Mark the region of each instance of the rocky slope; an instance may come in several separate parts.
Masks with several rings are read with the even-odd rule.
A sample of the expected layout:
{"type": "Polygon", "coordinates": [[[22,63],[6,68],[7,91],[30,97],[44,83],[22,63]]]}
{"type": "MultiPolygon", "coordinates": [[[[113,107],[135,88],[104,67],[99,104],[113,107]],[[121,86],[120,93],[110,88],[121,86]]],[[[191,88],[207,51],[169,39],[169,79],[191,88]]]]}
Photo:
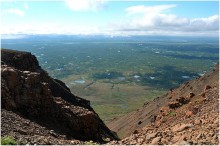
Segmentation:
{"type": "Polygon", "coordinates": [[[156,98],[152,102],[145,103],[143,107],[125,116],[115,120],[108,124],[110,128],[115,131],[120,135],[126,137],[120,141],[113,141],[108,144],[175,144],[210,144],[214,145],[219,144],[219,100],[219,65],[217,65],[215,69],[211,72],[201,77],[183,84],[178,88],[172,90],[168,93],[163,96],[156,98]]]}
{"type": "Polygon", "coordinates": [[[1,98],[2,106],[1,104],[2,111],[1,116],[2,120],[1,129],[1,136],[12,135],[17,141],[21,141],[22,143],[39,144],[76,144],[86,140],[92,140],[98,142],[104,142],[107,140],[117,139],[117,136],[108,129],[99,117],[90,106],[90,104],[87,100],[74,96],[63,82],[52,78],[43,70],[41,69],[35,56],[31,55],[31,53],[2,49],[1,50],[1,98]]]}

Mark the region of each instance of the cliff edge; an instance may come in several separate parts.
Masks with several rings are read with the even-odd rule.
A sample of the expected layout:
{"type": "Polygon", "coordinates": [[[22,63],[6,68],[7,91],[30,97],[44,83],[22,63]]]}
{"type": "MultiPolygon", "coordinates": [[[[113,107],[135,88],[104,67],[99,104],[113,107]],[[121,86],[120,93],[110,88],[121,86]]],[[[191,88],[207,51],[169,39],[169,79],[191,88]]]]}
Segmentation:
{"type": "Polygon", "coordinates": [[[91,107],[89,101],[76,96],[72,94],[67,86],[61,81],[50,77],[40,66],[35,56],[31,55],[31,53],[11,50],[1,49],[1,99],[2,103],[1,107],[2,111],[1,116],[2,120],[1,129],[2,127],[1,136],[12,135],[16,140],[26,144],[26,143],[33,144],[79,144],[83,141],[92,140],[101,143],[112,140],[117,139],[117,135],[111,132],[91,107]]]}

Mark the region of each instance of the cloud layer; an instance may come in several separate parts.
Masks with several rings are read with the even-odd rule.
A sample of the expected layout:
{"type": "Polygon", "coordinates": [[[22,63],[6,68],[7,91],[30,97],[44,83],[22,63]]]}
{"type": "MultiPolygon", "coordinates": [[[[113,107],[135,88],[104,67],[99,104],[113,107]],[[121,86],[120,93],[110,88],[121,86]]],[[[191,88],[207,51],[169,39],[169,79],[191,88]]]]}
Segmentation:
{"type": "Polygon", "coordinates": [[[149,6],[137,5],[139,6],[134,6],[126,8],[125,11],[127,13],[128,17],[126,21],[119,23],[114,23],[115,30],[120,31],[125,34],[147,34],[145,35],[151,34],[149,35],[158,34],[167,35],[172,34],[179,35],[183,34],[188,35],[186,34],[193,35],[209,34],[216,35],[218,32],[219,28],[219,17],[218,15],[214,15],[206,18],[196,18],[192,19],[185,17],[181,17],[174,14],[168,13],[170,9],[171,9],[177,6],[178,5],[165,5],[149,6]]]}

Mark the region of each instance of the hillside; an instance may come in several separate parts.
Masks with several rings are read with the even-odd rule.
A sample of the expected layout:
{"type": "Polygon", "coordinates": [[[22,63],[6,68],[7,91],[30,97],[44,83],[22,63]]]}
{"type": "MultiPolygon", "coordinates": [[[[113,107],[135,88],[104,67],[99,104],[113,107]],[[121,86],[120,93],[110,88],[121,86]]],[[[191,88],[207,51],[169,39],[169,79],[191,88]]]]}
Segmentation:
{"type": "Polygon", "coordinates": [[[210,144],[214,145],[219,144],[219,138],[218,134],[219,130],[219,64],[217,64],[215,70],[214,68],[212,72],[208,73],[201,77],[184,83],[180,87],[175,89],[171,89],[168,93],[163,96],[155,98],[152,102],[145,103],[143,107],[129,114],[118,119],[115,119],[107,125],[111,128],[110,129],[118,133],[123,139],[120,141],[114,141],[109,144],[180,144],[210,144]]]}
{"type": "Polygon", "coordinates": [[[110,140],[117,139],[117,136],[108,129],[103,122],[91,107],[89,101],[76,96],[72,94],[67,86],[62,81],[49,77],[46,71],[42,70],[35,56],[31,55],[31,53],[11,50],[1,49],[1,100],[2,104],[1,107],[2,111],[1,116],[1,136],[12,136],[15,140],[25,144],[81,144],[85,141],[92,140],[96,142],[102,143],[110,140]]]}

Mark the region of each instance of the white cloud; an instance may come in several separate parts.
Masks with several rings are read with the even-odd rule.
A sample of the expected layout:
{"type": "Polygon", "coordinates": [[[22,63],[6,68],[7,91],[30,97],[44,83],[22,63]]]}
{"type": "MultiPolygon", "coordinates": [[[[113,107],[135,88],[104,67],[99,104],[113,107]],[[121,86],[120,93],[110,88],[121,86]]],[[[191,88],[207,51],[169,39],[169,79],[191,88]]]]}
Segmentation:
{"type": "Polygon", "coordinates": [[[157,22],[154,24],[165,26],[176,26],[187,25],[189,23],[189,19],[183,17],[179,17],[175,15],[171,14],[166,14],[168,15],[164,14],[159,14],[158,17],[157,22]]]}
{"type": "Polygon", "coordinates": [[[168,29],[171,27],[175,27],[189,24],[189,19],[184,17],[180,17],[173,14],[169,14],[163,13],[166,11],[174,7],[176,7],[176,5],[172,4],[174,5],[167,5],[147,6],[141,6],[143,5],[129,7],[126,9],[125,10],[129,16],[129,21],[125,22],[120,23],[122,24],[115,24],[119,26],[118,28],[121,29],[119,28],[126,30],[132,30],[149,31],[153,31],[151,30],[156,29],[159,31],[162,29],[168,29]],[[133,14],[139,14],[137,17],[133,14]]]}
{"type": "Polygon", "coordinates": [[[135,18],[131,20],[130,27],[139,28],[144,29],[142,28],[149,29],[156,27],[164,27],[177,26],[184,25],[189,23],[189,21],[188,19],[183,17],[179,17],[175,15],[171,14],[165,14],[150,13],[146,14],[143,17],[139,18],[135,18]]]}
{"type": "Polygon", "coordinates": [[[218,15],[214,15],[206,18],[196,18],[192,19],[185,17],[175,15],[171,13],[170,9],[176,7],[176,5],[167,5],[147,6],[140,5],[138,6],[134,6],[126,8],[125,11],[128,15],[127,14],[127,19],[121,22],[115,22],[113,25],[112,29],[119,32],[124,33],[130,34],[151,35],[155,34],[160,35],[214,35],[218,35],[219,25],[219,17],[218,15]]]}
{"type": "Polygon", "coordinates": [[[212,30],[214,31],[219,29],[219,15],[215,15],[205,18],[198,18],[192,19],[188,28],[188,30],[195,31],[201,31],[203,30],[208,31],[212,31],[212,30]]]}
{"type": "Polygon", "coordinates": [[[65,3],[71,10],[76,11],[96,11],[102,8],[104,4],[107,1],[105,0],[65,0],[65,3]]]}
{"type": "Polygon", "coordinates": [[[13,8],[5,10],[3,12],[14,14],[21,16],[24,16],[25,14],[25,12],[21,10],[13,8]]]}
{"type": "Polygon", "coordinates": [[[132,18],[128,26],[132,28],[132,29],[136,28],[143,29],[151,29],[155,27],[163,27],[176,26],[183,25],[189,23],[189,21],[188,19],[183,17],[179,17],[173,14],[165,14],[164,12],[174,7],[176,7],[176,5],[172,4],[174,5],[164,5],[148,6],[144,6],[142,5],[129,7],[126,9],[124,10],[130,15],[137,14],[141,14],[141,16],[136,17],[132,17],[132,18]]]}
{"type": "Polygon", "coordinates": [[[172,4],[174,5],[164,5],[148,6],[140,5],[136,6],[132,6],[125,9],[126,12],[131,15],[133,14],[144,13],[159,13],[163,11],[167,10],[171,8],[176,7],[176,5],[172,4]]]}

